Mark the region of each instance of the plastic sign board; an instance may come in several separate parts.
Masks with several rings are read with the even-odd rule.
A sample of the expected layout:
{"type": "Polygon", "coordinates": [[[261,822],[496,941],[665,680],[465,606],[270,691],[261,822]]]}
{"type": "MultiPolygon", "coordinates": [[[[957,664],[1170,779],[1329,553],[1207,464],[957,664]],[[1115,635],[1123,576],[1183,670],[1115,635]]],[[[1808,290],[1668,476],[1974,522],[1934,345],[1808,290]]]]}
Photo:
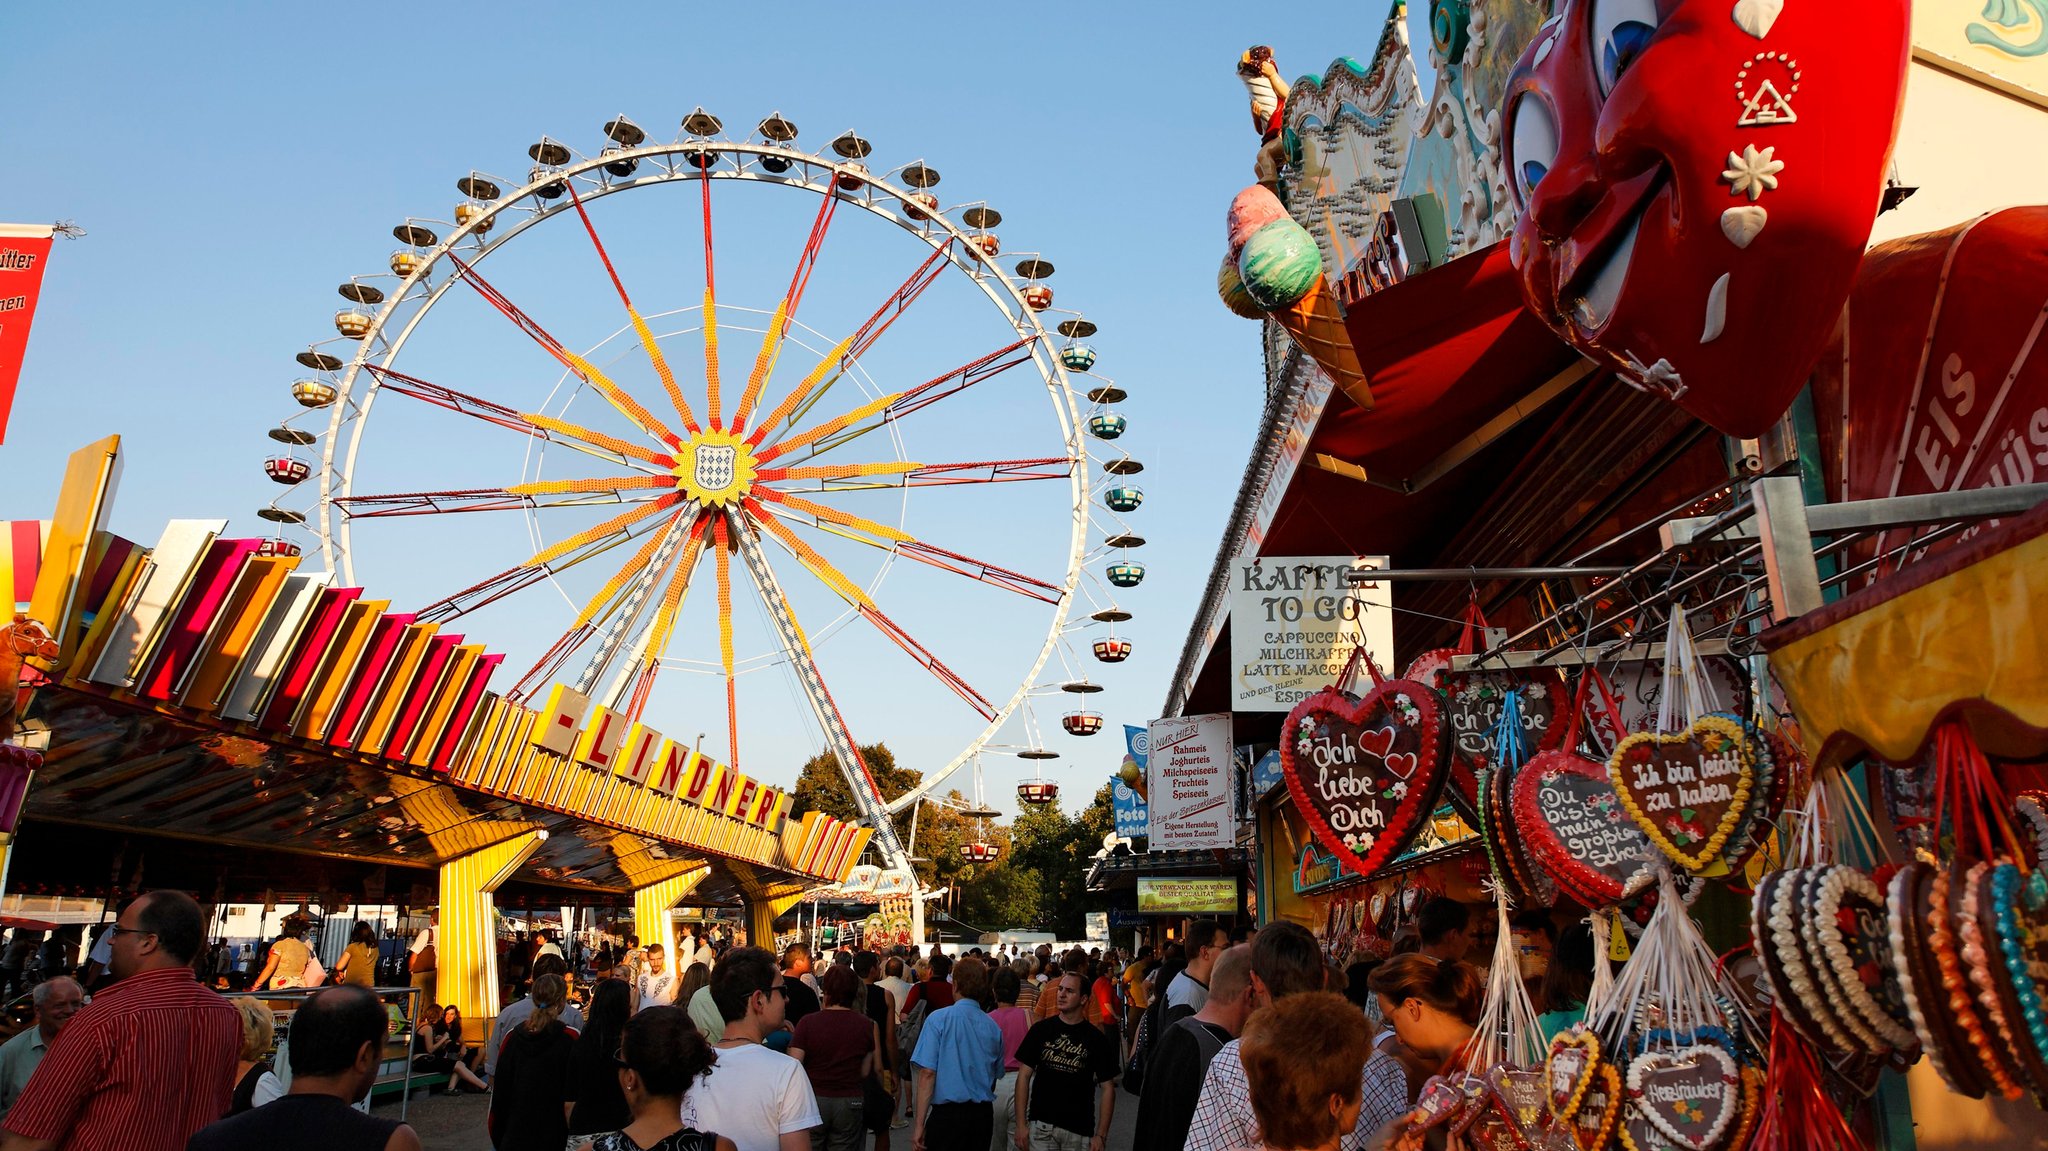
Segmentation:
{"type": "Polygon", "coordinates": [[[1238,909],[1238,880],[1234,877],[1141,877],[1135,881],[1139,914],[1220,915],[1234,914],[1238,909]]]}
{"type": "Polygon", "coordinates": [[[1303,699],[1337,682],[1355,647],[1362,644],[1389,675],[1394,652],[1390,584],[1354,580],[1353,569],[1383,570],[1390,566],[1388,557],[1246,557],[1233,563],[1229,599],[1232,675],[1232,711],[1288,712],[1303,699]]]}
{"type": "MultiPolygon", "coordinates": [[[[0,443],[4,439],[54,232],[50,226],[0,224],[0,443]]],[[[47,620],[53,627],[61,621],[47,620]]]]}
{"type": "Polygon", "coordinates": [[[1231,717],[1226,713],[1159,719],[1148,725],[1149,751],[1147,771],[1148,845],[1149,851],[1223,849],[1234,847],[1236,824],[1233,814],[1231,717]]]}
{"type": "Polygon", "coordinates": [[[1109,939],[1110,926],[1108,912],[1085,912],[1085,939],[1090,942],[1106,943],[1109,939]]]}
{"type": "MultiPolygon", "coordinates": [[[[1148,829],[1148,806],[1146,796],[1119,776],[1112,779],[1112,804],[1115,832],[1120,838],[1135,838],[1146,836],[1148,829]]],[[[1127,724],[1125,728],[1127,744],[1127,761],[1135,765],[1141,783],[1148,763],[1149,737],[1146,727],[1127,724]]]]}

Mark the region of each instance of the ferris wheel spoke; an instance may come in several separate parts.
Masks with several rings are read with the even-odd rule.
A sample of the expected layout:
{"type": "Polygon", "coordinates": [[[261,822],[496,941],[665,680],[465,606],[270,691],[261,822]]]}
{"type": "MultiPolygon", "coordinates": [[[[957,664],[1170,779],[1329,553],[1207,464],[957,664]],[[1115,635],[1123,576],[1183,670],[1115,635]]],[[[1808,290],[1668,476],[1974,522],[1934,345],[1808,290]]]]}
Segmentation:
{"type": "Polygon", "coordinates": [[[873,775],[854,741],[818,667],[815,654],[760,545],[759,538],[737,511],[729,511],[735,544],[778,633],[779,639],[833,754],[849,784],[861,816],[875,828],[875,838],[885,859],[902,860],[904,853],[873,775]]]}
{"type": "MultiPolygon", "coordinates": [[[[634,306],[591,221],[572,182],[569,188],[572,203],[629,317],[631,323],[666,393],[688,432],[694,433],[700,430],[693,411],[682,393],[663,352],[644,319],[634,306]]],[[[679,441],[672,436],[663,436],[671,446],[679,446],[679,441]]]]}
{"type": "Polygon", "coordinates": [[[578,442],[662,469],[671,469],[677,464],[673,456],[655,452],[620,438],[559,418],[537,413],[519,413],[520,420],[538,429],[566,436],[578,442]]]}
{"type": "Polygon", "coordinates": [[[937,487],[1071,478],[1074,461],[1071,457],[1044,457],[1028,459],[927,464],[905,461],[886,461],[866,464],[810,465],[761,471],[756,478],[763,482],[819,481],[818,487],[797,489],[785,487],[779,490],[823,494],[905,487],[937,487]]]}
{"type": "Polygon", "coordinates": [[[703,296],[703,335],[707,399],[707,420],[713,430],[722,429],[722,389],[719,358],[715,279],[715,252],[710,179],[700,179],[704,252],[705,284],[703,296]]]}
{"type": "Polygon", "coordinates": [[[811,518],[797,522],[946,571],[1048,603],[1058,603],[1065,593],[1059,586],[975,558],[927,544],[903,531],[774,489],[761,489],[759,493],[770,501],[811,518]]]}
{"type": "MultiPolygon", "coordinates": [[[[517,410],[391,369],[365,363],[364,367],[378,379],[380,390],[403,395],[549,443],[556,444],[629,468],[663,475],[668,469],[647,461],[651,455],[635,446],[632,454],[603,447],[571,437],[558,436],[529,420],[517,410]]],[[[605,442],[624,443],[604,435],[605,442]]]]}
{"type": "Polygon", "coordinates": [[[554,575],[569,570],[635,537],[634,524],[680,501],[681,492],[671,492],[646,505],[578,535],[522,563],[423,608],[418,615],[419,622],[445,622],[496,601],[554,575]]]}
{"type": "Polygon", "coordinates": [[[730,563],[732,548],[726,516],[719,515],[712,522],[715,551],[714,559],[721,663],[727,700],[728,728],[728,759],[736,770],[738,763],[738,736],[730,563]]]}
{"type": "Polygon", "coordinates": [[[630,536],[629,528],[681,502],[684,498],[681,492],[673,491],[664,494],[647,505],[624,512],[588,529],[573,534],[530,557],[523,566],[542,567],[617,535],[630,536]]]}
{"type": "Polygon", "coordinates": [[[501,293],[470,265],[451,252],[448,257],[457,267],[459,276],[569,371],[597,391],[612,407],[647,434],[673,447],[680,446],[681,440],[646,408],[581,356],[569,350],[501,293]]]}
{"type": "Polygon", "coordinates": [[[794,319],[813,271],[840,198],[834,194],[822,197],[819,210],[788,288],[772,316],[747,382],[733,416],[731,428],[735,433],[743,432],[777,359],[789,325],[794,319]]]}
{"type": "Polygon", "coordinates": [[[759,463],[764,465],[791,452],[810,447],[806,458],[813,458],[1024,363],[1033,362],[1030,347],[1038,337],[1028,336],[903,392],[886,395],[789,438],[771,443],[756,454],[759,463]],[[873,424],[860,425],[873,418],[873,424]]]}
{"type": "Polygon", "coordinates": [[[813,402],[812,393],[828,374],[844,370],[844,365],[862,356],[880,337],[943,272],[947,266],[944,260],[954,241],[950,238],[930,255],[891,295],[856,332],[839,343],[776,407],[748,436],[749,446],[756,447],[778,427],[795,418],[813,402]]]}
{"type": "MultiPolygon", "coordinates": [[[[714,529],[700,518],[684,542],[683,550],[673,569],[650,627],[647,658],[649,668],[658,666],[674,634],[674,626],[707,538],[714,529]]],[[[723,517],[713,515],[705,518],[715,520],[723,517]]]]}
{"type": "Polygon", "coordinates": [[[653,494],[626,495],[620,493],[641,489],[674,489],[672,477],[637,476],[578,481],[556,481],[497,488],[344,496],[331,501],[352,519],[511,510],[532,510],[643,502],[659,498],[653,494]],[[588,485],[575,487],[555,486],[563,484],[588,485]]]}
{"type": "Polygon", "coordinates": [[[582,647],[597,632],[597,624],[612,613],[628,581],[657,562],[657,555],[669,531],[698,513],[694,504],[680,510],[666,520],[664,532],[650,532],[639,551],[587,601],[571,625],[520,680],[513,693],[522,695],[554,675],[574,652],[582,647]]]}
{"type": "Polygon", "coordinates": [[[879,609],[869,596],[756,501],[749,499],[743,502],[751,522],[763,528],[788,550],[809,573],[854,607],[863,618],[910,656],[943,684],[958,695],[986,719],[993,720],[996,714],[994,705],[879,609]]]}

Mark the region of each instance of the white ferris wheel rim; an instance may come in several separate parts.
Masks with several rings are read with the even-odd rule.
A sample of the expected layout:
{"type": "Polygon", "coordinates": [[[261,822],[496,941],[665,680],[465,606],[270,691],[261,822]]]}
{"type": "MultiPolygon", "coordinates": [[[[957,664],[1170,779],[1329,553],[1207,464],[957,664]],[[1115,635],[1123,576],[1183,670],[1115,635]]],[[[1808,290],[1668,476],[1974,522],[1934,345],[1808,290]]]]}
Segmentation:
{"type": "MultiPolygon", "coordinates": [[[[436,303],[462,276],[448,275],[421,295],[414,288],[465,240],[478,238],[464,261],[474,267],[537,223],[574,210],[567,201],[551,202],[535,194],[542,186],[571,181],[585,202],[628,190],[686,181],[717,179],[782,185],[834,197],[904,229],[941,255],[945,263],[977,286],[1027,346],[1029,356],[1048,392],[1069,460],[1072,516],[1067,565],[1046,634],[1022,680],[994,712],[992,719],[946,764],[903,795],[883,803],[892,814],[915,803],[973,761],[1027,704],[1066,633],[1082,575],[1091,557],[1090,458],[1074,388],[1048,331],[1012,276],[971,244],[972,231],[921,204],[859,163],[834,161],[787,147],[719,138],[680,140],[606,152],[557,167],[500,196],[424,251],[421,264],[382,301],[341,372],[321,448],[318,527],[311,527],[329,570],[338,570],[348,584],[355,584],[348,515],[337,514],[335,501],[352,495],[356,460],[382,380],[365,367],[389,368],[436,303]],[[637,163],[631,178],[609,179],[604,166],[628,160],[637,163]],[[407,303],[416,303],[393,339],[385,331],[407,303]],[[780,174],[757,166],[768,157],[788,162],[780,174]],[[685,158],[709,152],[718,158],[702,169],[685,158]],[[519,217],[488,240],[501,214],[519,217]],[[346,456],[336,461],[344,430],[348,431],[346,456]],[[728,168],[718,163],[728,156],[740,158],[728,168]]],[[[952,206],[957,212],[986,202],[971,201],[952,206]]]]}

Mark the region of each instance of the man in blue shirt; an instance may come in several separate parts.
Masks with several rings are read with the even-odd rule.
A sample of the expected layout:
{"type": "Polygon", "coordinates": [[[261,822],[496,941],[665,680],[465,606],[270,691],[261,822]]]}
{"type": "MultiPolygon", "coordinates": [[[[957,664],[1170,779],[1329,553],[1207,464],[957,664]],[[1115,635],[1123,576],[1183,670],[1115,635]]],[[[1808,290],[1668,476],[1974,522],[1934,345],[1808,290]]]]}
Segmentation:
{"type": "Polygon", "coordinates": [[[988,985],[988,970],[980,960],[970,957],[960,960],[953,970],[954,1003],[927,1016],[911,1060],[916,1072],[913,1151],[951,1151],[958,1148],[986,1148],[992,1143],[994,1089],[1005,1065],[1001,1028],[987,1016],[981,1001],[988,985]]]}

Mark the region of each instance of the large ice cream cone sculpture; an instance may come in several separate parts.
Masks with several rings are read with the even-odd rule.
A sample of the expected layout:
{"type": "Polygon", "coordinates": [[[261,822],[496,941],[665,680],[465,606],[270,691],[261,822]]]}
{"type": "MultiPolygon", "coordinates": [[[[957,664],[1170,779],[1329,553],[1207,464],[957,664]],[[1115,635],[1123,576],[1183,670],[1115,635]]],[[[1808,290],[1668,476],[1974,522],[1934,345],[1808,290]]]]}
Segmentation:
{"type": "Polygon", "coordinates": [[[1290,305],[1273,310],[1269,313],[1332,380],[1341,391],[1362,409],[1369,410],[1375,406],[1370,389],[1345,326],[1342,306],[1325,279],[1319,278],[1309,292],[1290,305]]]}
{"type": "Polygon", "coordinates": [[[1228,218],[1228,252],[1217,290],[1227,306],[1239,315],[1272,317],[1351,400],[1366,410],[1374,407],[1370,389],[1345,326],[1342,306],[1329,286],[1319,249],[1308,231],[1286,216],[1284,208],[1268,190],[1255,186],[1240,193],[1233,201],[1228,218]]]}

